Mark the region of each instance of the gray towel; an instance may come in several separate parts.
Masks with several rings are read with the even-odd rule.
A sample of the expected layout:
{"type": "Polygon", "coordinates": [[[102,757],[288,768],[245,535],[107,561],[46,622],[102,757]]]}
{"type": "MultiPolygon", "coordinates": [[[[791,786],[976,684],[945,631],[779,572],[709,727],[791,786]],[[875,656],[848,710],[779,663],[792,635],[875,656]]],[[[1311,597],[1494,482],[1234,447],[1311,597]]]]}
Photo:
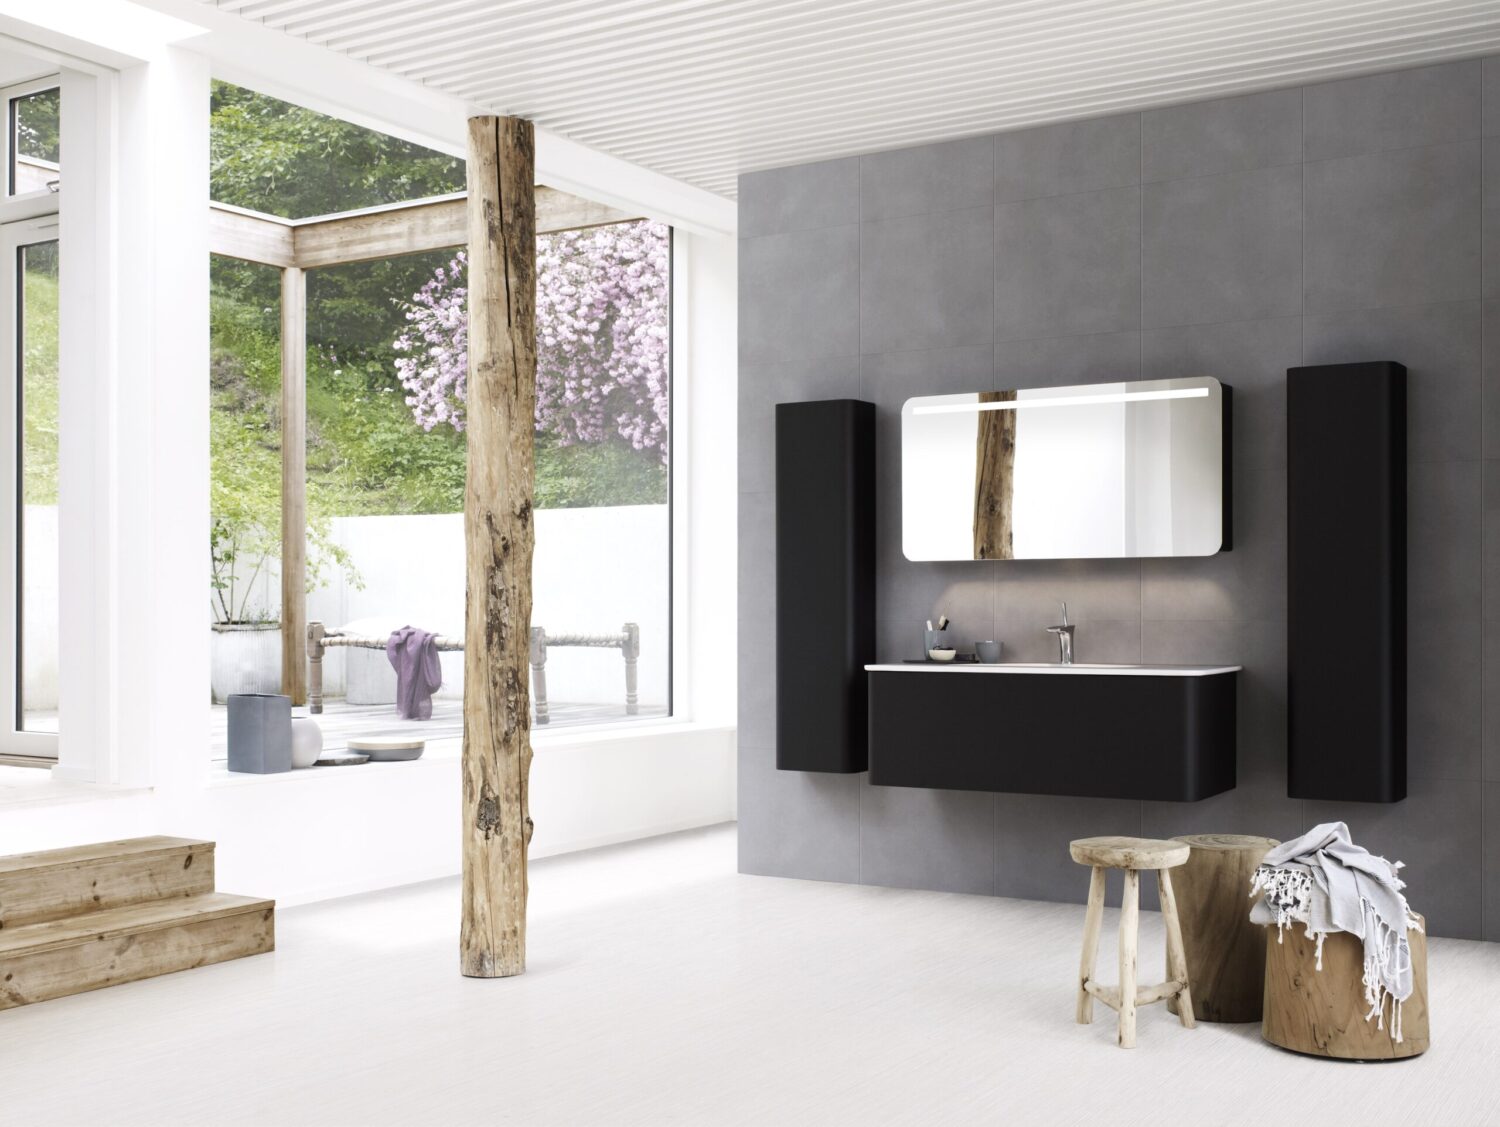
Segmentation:
{"type": "Polygon", "coordinates": [[[1406,886],[1396,873],[1403,866],[1373,855],[1353,843],[1345,823],[1320,824],[1305,834],[1268,852],[1254,875],[1251,896],[1260,896],[1251,909],[1250,920],[1263,925],[1276,924],[1279,933],[1293,922],[1303,922],[1307,935],[1316,942],[1319,971],[1324,938],[1331,932],[1346,932],[1363,940],[1365,998],[1371,1008],[1365,1017],[1383,1024],[1386,999],[1392,1002],[1391,1033],[1395,1041],[1401,1042],[1400,1008],[1414,987],[1407,928],[1421,926],[1411,915],[1402,890],[1406,886]]]}
{"type": "Polygon", "coordinates": [[[432,714],[431,696],[442,684],[440,657],[435,644],[436,635],[411,626],[405,626],[391,633],[386,646],[387,656],[397,675],[397,714],[404,719],[429,720],[432,714]]]}

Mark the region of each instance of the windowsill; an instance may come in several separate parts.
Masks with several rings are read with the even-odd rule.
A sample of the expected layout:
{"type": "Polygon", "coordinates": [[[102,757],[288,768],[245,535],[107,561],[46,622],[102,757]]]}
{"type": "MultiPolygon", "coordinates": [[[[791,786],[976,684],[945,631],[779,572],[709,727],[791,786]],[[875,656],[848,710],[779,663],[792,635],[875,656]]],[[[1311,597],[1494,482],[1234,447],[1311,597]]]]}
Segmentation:
{"type": "Polygon", "coordinates": [[[66,781],[54,777],[50,770],[39,770],[30,767],[0,768],[0,807],[11,811],[17,808],[91,802],[117,798],[151,794],[151,788],[114,786],[102,784],[66,781]]]}
{"type": "MultiPolygon", "coordinates": [[[[462,752],[462,740],[459,736],[429,740],[423,755],[417,760],[376,763],[339,767],[314,767],[262,775],[230,772],[224,759],[211,761],[207,784],[210,788],[283,783],[288,781],[340,777],[352,774],[362,778],[368,768],[383,772],[395,770],[413,770],[460,759],[462,752]]],[[[581,746],[626,742],[639,739],[733,730],[733,725],[707,723],[684,720],[664,720],[659,722],[594,725],[574,730],[562,729],[547,731],[532,730],[533,750],[539,754],[581,746]]]]}

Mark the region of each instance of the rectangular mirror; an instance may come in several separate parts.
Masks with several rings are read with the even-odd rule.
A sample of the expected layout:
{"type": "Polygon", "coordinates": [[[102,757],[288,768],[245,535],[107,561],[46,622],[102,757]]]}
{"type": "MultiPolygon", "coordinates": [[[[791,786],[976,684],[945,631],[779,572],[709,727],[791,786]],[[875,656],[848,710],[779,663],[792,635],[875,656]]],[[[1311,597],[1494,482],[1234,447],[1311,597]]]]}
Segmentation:
{"type": "Polygon", "coordinates": [[[904,554],[911,561],[1209,556],[1229,546],[1226,442],[1230,390],[1209,377],[916,397],[902,408],[902,533],[904,554]]]}

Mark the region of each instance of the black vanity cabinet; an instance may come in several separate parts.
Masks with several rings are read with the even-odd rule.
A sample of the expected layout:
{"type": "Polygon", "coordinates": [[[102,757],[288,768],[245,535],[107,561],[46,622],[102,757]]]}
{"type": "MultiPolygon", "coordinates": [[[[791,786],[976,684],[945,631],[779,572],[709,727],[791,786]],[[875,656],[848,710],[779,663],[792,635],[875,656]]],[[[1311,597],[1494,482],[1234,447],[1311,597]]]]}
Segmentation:
{"type": "Polygon", "coordinates": [[[1061,670],[1042,666],[941,667],[919,665],[869,667],[869,782],[876,785],[1170,801],[1197,801],[1234,787],[1236,779],[1236,667],[1127,667],[1061,670]]]}

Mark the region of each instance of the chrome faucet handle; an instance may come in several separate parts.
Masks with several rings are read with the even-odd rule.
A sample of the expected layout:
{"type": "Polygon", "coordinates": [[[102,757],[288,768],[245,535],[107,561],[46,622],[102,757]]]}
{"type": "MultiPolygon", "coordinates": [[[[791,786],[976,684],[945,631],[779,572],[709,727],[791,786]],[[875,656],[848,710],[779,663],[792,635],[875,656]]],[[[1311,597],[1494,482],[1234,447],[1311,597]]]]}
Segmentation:
{"type": "Polygon", "coordinates": [[[1057,636],[1059,644],[1059,663],[1065,665],[1073,665],[1073,638],[1075,627],[1068,623],[1065,601],[1062,605],[1062,624],[1047,627],[1048,632],[1057,636]]]}

